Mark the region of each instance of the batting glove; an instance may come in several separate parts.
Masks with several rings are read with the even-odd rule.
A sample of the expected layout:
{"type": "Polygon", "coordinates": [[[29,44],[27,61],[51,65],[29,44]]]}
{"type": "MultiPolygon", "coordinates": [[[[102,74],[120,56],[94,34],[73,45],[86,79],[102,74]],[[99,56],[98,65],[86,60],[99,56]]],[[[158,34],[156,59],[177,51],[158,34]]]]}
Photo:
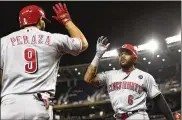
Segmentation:
{"type": "Polygon", "coordinates": [[[53,6],[53,9],[56,14],[56,16],[52,16],[53,18],[64,25],[69,21],[71,21],[71,19],[70,15],[68,11],[65,2],[63,5],[60,3],[56,4],[53,6]]]}
{"type": "Polygon", "coordinates": [[[108,48],[110,44],[111,43],[107,43],[108,41],[107,37],[102,36],[98,38],[97,43],[96,50],[96,54],[98,57],[102,57],[102,56],[106,51],[108,48]]]}

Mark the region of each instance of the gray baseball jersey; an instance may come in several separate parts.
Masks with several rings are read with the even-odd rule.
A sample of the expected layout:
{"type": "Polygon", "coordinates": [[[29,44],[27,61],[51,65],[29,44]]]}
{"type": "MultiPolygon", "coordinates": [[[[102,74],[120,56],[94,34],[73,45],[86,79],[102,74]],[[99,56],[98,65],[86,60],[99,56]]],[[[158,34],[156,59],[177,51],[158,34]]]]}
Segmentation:
{"type": "Polygon", "coordinates": [[[103,73],[99,73],[98,75],[100,79],[100,85],[106,84],[112,106],[116,114],[117,113],[123,113],[129,111],[139,110],[143,109],[143,110],[147,109],[146,106],[146,99],[148,95],[150,98],[154,98],[156,96],[161,93],[152,75],[150,75],[150,74],[138,69],[136,69],[129,73],[123,72],[121,68],[120,70],[115,70],[107,71],[103,73]]]}
{"type": "Polygon", "coordinates": [[[1,38],[1,68],[3,71],[2,82],[2,86],[1,97],[2,97],[8,94],[21,93],[32,93],[42,91],[49,91],[55,94],[55,90],[59,65],[60,57],[65,53],[69,53],[75,56],[79,54],[82,48],[82,44],[80,39],[76,38],[70,38],[69,36],[61,34],[45,32],[33,27],[29,28],[20,30],[1,38]]]}

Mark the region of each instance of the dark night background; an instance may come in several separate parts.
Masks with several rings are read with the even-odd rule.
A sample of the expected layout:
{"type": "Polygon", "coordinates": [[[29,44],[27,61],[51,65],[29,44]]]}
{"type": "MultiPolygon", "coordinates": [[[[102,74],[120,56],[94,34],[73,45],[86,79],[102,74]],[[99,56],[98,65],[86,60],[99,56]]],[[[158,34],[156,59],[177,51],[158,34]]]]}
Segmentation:
{"type": "MultiPolygon", "coordinates": [[[[114,2],[110,1],[104,2],[98,2],[94,1],[90,2],[78,2],[70,1],[66,3],[72,19],[75,24],[79,27],[86,37],[89,43],[89,47],[87,51],[76,57],[70,55],[66,55],[62,57],[61,66],[87,63],[91,62],[92,58],[94,57],[96,46],[96,42],[98,37],[102,35],[107,36],[111,44],[110,49],[118,48],[125,43],[129,43],[135,45],[143,44],[153,37],[162,43],[164,42],[165,38],[171,36],[175,35],[179,33],[181,28],[181,1],[134,1],[120,1],[114,2]]],[[[40,1],[38,2],[34,1],[20,2],[16,1],[12,2],[0,2],[1,7],[0,8],[1,19],[0,20],[1,25],[0,38],[10,33],[19,29],[19,25],[18,16],[19,12],[23,7],[27,5],[34,4],[42,7],[45,11],[48,19],[52,20],[52,24],[47,25],[46,30],[47,31],[51,32],[67,34],[67,32],[63,25],[59,24],[57,21],[53,20],[51,16],[56,15],[53,11],[52,6],[59,1],[40,1]]]]}

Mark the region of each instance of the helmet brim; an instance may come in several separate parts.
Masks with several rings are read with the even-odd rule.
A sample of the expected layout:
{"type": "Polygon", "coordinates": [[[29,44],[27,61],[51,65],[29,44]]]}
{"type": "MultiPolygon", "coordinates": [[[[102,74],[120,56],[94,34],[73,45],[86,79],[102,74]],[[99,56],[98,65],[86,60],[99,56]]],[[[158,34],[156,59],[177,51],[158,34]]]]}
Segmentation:
{"type": "Polygon", "coordinates": [[[121,48],[123,47],[119,48],[118,47],[117,52],[120,53],[123,51],[127,51],[131,53],[136,57],[138,56],[130,49],[128,48],[121,48]]]}

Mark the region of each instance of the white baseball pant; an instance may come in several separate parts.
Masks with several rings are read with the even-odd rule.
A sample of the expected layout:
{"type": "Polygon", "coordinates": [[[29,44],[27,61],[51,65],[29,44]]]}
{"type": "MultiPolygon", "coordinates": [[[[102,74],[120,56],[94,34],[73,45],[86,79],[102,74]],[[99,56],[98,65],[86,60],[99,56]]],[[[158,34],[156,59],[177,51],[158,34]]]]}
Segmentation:
{"type": "Polygon", "coordinates": [[[37,120],[49,120],[50,116],[49,117],[49,112],[46,108],[44,104],[44,102],[38,100],[32,95],[34,94],[25,94],[17,95],[13,94],[15,95],[7,95],[2,98],[1,103],[1,120],[13,119],[16,120],[14,119],[28,120],[26,119],[37,120]]]}

